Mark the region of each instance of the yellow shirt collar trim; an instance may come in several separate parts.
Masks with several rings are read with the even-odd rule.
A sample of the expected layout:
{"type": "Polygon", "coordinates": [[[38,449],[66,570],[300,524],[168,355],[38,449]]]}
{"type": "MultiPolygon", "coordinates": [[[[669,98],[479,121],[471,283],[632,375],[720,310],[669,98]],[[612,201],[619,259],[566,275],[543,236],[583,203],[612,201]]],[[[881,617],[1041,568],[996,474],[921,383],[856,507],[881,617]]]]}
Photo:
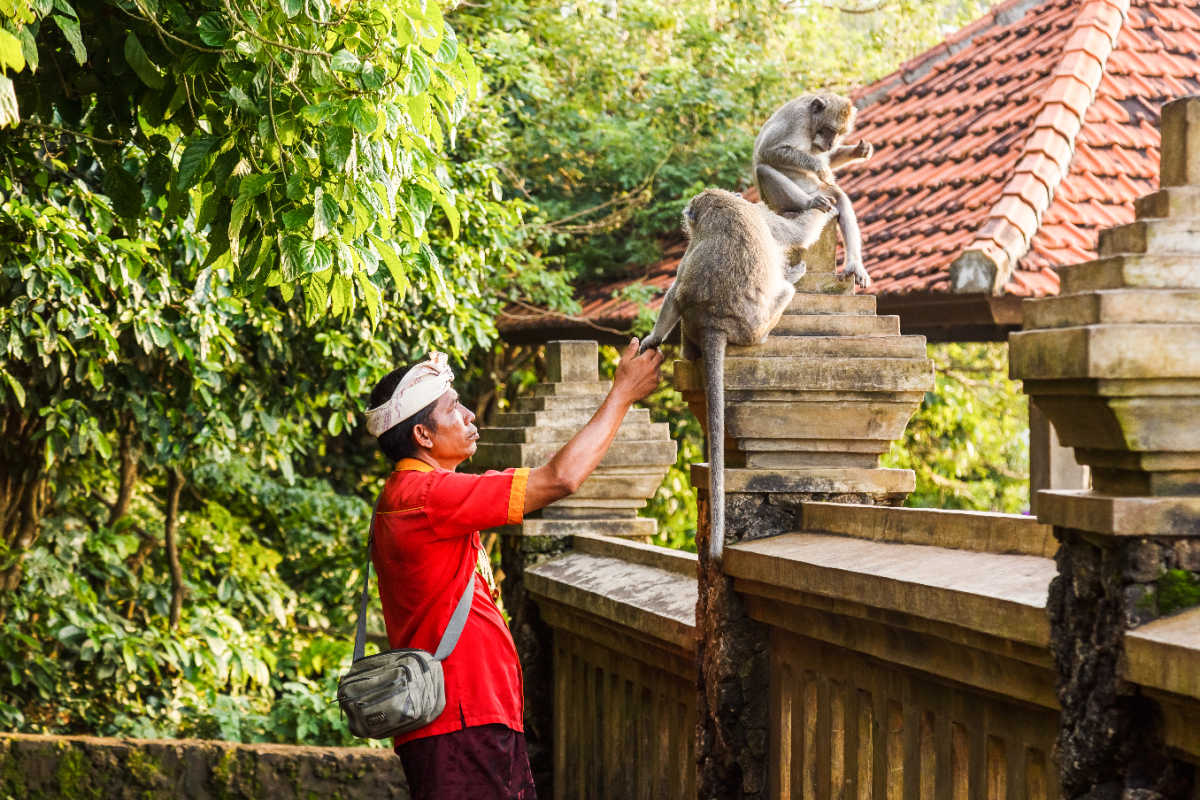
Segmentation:
{"type": "Polygon", "coordinates": [[[429,472],[434,471],[434,467],[423,461],[413,458],[403,458],[395,465],[395,471],[408,471],[429,472]]]}

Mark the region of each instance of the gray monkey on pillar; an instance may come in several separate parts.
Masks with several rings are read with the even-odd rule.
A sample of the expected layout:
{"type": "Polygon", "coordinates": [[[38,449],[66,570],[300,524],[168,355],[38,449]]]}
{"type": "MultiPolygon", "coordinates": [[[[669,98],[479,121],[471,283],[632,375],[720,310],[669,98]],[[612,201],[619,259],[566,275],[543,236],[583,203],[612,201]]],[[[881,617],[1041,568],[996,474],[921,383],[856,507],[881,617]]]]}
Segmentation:
{"type": "Polygon", "coordinates": [[[836,210],[845,251],[845,263],[839,275],[844,278],[853,275],[857,283],[864,288],[870,286],[871,280],[863,265],[861,234],[850,199],[835,181],[833,170],[870,157],[873,153],[873,147],[864,140],[853,146],[842,146],[841,141],[852,131],[856,112],[850,99],[834,94],[806,94],[789,101],[774,112],[761,129],[755,141],[753,159],[755,181],[762,201],[774,212],[786,218],[811,210],[836,210]]]}
{"type": "Polygon", "coordinates": [[[809,246],[829,219],[829,212],[817,210],[781,221],[761,204],[753,204],[736,194],[718,189],[708,189],[690,199],[682,218],[689,242],[652,332],[642,342],[640,350],[658,346],[682,319],[683,358],[691,360],[703,355],[708,442],[710,517],[709,553],[715,561],[721,558],[724,539],[724,408],[724,360],[727,344],[748,345],[764,342],[795,295],[794,283],[805,272],[805,263],[789,264],[789,243],[809,246]]]}

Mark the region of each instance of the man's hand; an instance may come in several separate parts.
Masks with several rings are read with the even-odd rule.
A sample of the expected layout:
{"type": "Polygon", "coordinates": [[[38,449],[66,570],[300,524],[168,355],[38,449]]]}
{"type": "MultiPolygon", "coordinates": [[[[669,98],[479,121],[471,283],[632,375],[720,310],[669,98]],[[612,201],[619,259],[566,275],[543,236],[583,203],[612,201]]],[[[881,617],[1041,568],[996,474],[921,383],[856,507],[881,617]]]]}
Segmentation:
{"type": "Polygon", "coordinates": [[[532,470],[529,475],[525,494],[524,511],[530,513],[576,491],[603,459],[631,405],[654,391],[661,381],[660,368],[664,358],[660,351],[652,350],[638,354],[638,341],[635,337],[624,350],[615,373],[612,389],[588,423],[543,466],[532,470]]]}
{"type": "Polygon", "coordinates": [[[635,336],[623,351],[615,372],[612,392],[631,404],[643,399],[654,391],[661,382],[661,368],[664,358],[662,352],[656,349],[638,353],[639,341],[635,336]]]}

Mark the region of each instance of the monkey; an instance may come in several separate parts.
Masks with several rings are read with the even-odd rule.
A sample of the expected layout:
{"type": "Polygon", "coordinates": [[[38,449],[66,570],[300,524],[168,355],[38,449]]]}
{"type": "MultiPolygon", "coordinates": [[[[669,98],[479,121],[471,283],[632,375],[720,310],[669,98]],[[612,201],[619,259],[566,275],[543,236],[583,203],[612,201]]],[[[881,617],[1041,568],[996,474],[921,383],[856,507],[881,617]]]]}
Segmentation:
{"type": "Polygon", "coordinates": [[[845,262],[839,276],[843,278],[853,275],[857,283],[865,288],[870,286],[870,278],[863,265],[861,235],[850,199],[835,181],[833,170],[851,163],[868,159],[873,153],[873,146],[864,140],[853,146],[842,146],[841,141],[852,132],[856,111],[850,99],[834,94],[806,94],[789,101],[776,110],[762,127],[755,141],[753,153],[754,178],[761,200],[774,212],[785,217],[815,209],[836,211],[845,250],[845,262]]]}
{"type": "MultiPolygon", "coordinates": [[[[682,318],[683,324],[683,358],[693,359],[702,354],[704,365],[704,391],[707,405],[710,515],[709,554],[714,561],[722,560],[725,512],[724,493],[724,360],[727,344],[746,345],[764,342],[794,296],[794,283],[806,269],[803,262],[790,266],[787,249],[772,235],[770,211],[731,192],[709,188],[689,200],[683,215],[683,225],[689,241],[652,332],[641,343],[639,351],[658,346],[682,318]]],[[[800,221],[783,219],[777,224],[788,241],[799,232],[816,238],[825,221],[811,222],[811,213],[805,218],[817,234],[808,233],[800,221]]],[[[827,221],[827,212],[818,212],[827,221]]]]}
{"type": "Polygon", "coordinates": [[[764,202],[755,203],[755,208],[765,220],[774,240],[782,250],[792,284],[806,273],[806,265],[803,260],[805,251],[815,243],[828,222],[837,213],[831,209],[827,210],[819,207],[800,212],[789,212],[786,216],[774,213],[764,202]]]}

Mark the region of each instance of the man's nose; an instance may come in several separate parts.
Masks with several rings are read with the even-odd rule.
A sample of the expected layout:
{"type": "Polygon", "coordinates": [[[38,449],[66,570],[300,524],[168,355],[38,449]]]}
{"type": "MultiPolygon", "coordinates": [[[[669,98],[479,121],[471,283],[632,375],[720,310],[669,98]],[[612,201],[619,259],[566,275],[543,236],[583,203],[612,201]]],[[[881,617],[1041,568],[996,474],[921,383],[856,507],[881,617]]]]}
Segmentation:
{"type": "Polygon", "coordinates": [[[468,408],[467,409],[464,405],[463,410],[464,418],[467,424],[473,423],[476,417],[474,413],[468,408]]]}

